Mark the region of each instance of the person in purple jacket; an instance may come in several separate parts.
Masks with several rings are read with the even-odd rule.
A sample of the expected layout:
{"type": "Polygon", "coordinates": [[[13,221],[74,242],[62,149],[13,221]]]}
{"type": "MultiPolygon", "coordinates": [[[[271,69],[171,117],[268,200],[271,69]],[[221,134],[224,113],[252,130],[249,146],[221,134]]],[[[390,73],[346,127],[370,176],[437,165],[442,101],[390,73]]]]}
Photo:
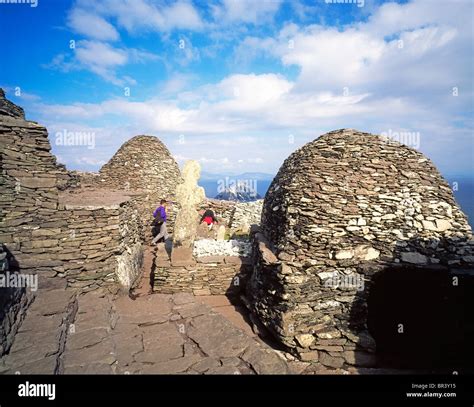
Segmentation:
{"type": "Polygon", "coordinates": [[[167,217],[166,212],[167,202],[164,198],[160,202],[160,207],[156,208],[153,214],[157,225],[159,226],[159,232],[152,241],[154,245],[162,238],[164,238],[165,243],[169,236],[167,231],[166,222],[167,217]]]}

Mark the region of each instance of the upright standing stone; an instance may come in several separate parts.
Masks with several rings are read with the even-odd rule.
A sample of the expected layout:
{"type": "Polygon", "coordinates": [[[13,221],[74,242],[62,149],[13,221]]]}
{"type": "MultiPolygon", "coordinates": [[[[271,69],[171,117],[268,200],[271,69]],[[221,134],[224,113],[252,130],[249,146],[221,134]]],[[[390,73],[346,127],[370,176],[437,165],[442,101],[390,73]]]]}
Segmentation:
{"type": "Polygon", "coordinates": [[[226,230],[225,226],[221,225],[219,228],[217,232],[217,240],[221,240],[221,241],[225,240],[225,236],[226,230]]]}
{"type": "Polygon", "coordinates": [[[172,265],[176,266],[189,265],[194,263],[192,253],[194,240],[196,236],[199,219],[198,207],[205,197],[205,193],[203,188],[198,186],[197,183],[200,177],[200,166],[197,161],[191,160],[186,162],[183,171],[183,176],[184,182],[177,187],[176,196],[180,209],[177,215],[173,236],[173,247],[171,257],[172,265]]]}

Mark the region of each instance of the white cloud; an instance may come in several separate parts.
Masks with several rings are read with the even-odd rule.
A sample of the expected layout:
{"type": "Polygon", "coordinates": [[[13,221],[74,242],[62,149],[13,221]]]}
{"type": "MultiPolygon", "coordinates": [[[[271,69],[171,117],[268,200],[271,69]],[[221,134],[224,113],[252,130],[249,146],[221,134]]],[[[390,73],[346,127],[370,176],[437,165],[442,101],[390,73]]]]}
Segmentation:
{"type": "MultiPolygon", "coordinates": [[[[111,115],[127,120],[135,134],[151,133],[166,139],[175,153],[204,160],[207,170],[218,170],[220,165],[236,168],[259,165],[268,170],[280,164],[282,159],[299,145],[329,130],[346,127],[379,133],[384,131],[404,129],[422,133],[421,149],[435,159],[436,163],[447,166],[454,156],[459,165],[468,166],[472,156],[466,147],[472,120],[466,116],[471,110],[473,83],[471,53],[473,37],[469,20],[471,5],[466,2],[457,2],[450,6],[434,7],[431,2],[417,1],[407,4],[384,4],[366,21],[337,29],[321,25],[301,26],[289,23],[274,37],[247,37],[237,52],[255,55],[264,52],[286,67],[298,67],[299,73],[291,80],[277,73],[255,74],[231,74],[216,82],[193,88],[186,79],[177,75],[165,85],[161,94],[137,103],[126,99],[110,99],[97,104],[78,104],[59,106],[38,105],[43,116],[55,115],[64,120],[98,120],[111,115]],[[459,86],[460,96],[452,97],[452,86],[459,86]],[[183,145],[177,142],[179,135],[184,135],[186,141],[183,145]],[[216,157],[209,156],[209,145],[216,157]],[[448,134],[452,141],[446,145],[448,134]],[[297,142],[291,144],[291,135],[297,142]]],[[[130,51],[83,43],[82,63],[101,74],[100,69],[109,74],[130,60],[130,51]],[[104,62],[94,57],[105,54],[104,62]]],[[[235,6],[227,18],[237,19],[240,6],[235,6]]]]}
{"type": "MultiPolygon", "coordinates": [[[[248,135],[253,132],[264,132],[269,129],[278,129],[287,133],[296,129],[311,129],[315,120],[325,122],[340,117],[347,118],[365,114],[375,115],[382,109],[390,109],[393,115],[402,114],[407,111],[419,113],[419,108],[408,101],[402,102],[398,99],[383,99],[383,106],[369,99],[370,94],[363,94],[343,96],[325,92],[311,94],[293,93],[293,83],[276,74],[249,75],[231,75],[216,84],[210,84],[187,93],[187,100],[193,100],[192,106],[180,106],[178,100],[157,98],[139,102],[133,102],[126,99],[110,99],[99,104],[41,105],[41,112],[46,115],[56,114],[63,118],[79,120],[88,119],[96,119],[109,115],[128,118],[131,122],[140,124],[145,131],[176,134],[190,136],[207,134],[243,136],[242,132],[248,135]]],[[[224,139],[223,143],[239,143],[248,144],[252,142],[252,137],[224,139]]]]}
{"type": "Polygon", "coordinates": [[[75,51],[75,56],[76,60],[80,65],[103,78],[103,79],[116,85],[122,86],[125,82],[117,77],[114,70],[118,67],[123,66],[128,62],[129,58],[127,51],[119,48],[115,48],[108,44],[100,42],[84,40],[78,42],[75,51]]]}
{"type": "Polygon", "coordinates": [[[212,6],[212,10],[213,16],[218,24],[241,22],[256,24],[263,24],[271,20],[280,8],[282,1],[280,0],[222,0],[221,4],[212,6]]]}
{"type": "Polygon", "coordinates": [[[237,74],[224,79],[213,89],[219,99],[225,99],[217,105],[222,109],[235,112],[242,111],[251,111],[255,109],[267,108],[271,107],[271,104],[276,102],[291,90],[293,84],[282,77],[274,74],[267,74],[257,75],[253,74],[247,75],[237,74]]]}
{"type": "Polygon", "coordinates": [[[174,95],[185,90],[189,86],[191,82],[195,77],[196,75],[179,73],[175,73],[167,80],[161,84],[160,89],[160,95],[167,97],[171,95],[174,95]]]}
{"type": "Polygon", "coordinates": [[[75,32],[90,38],[105,41],[114,41],[119,39],[119,34],[113,25],[100,16],[89,12],[80,8],[73,8],[68,17],[68,26],[75,32]]]}
{"type": "Polygon", "coordinates": [[[65,54],[60,54],[54,57],[51,63],[44,66],[48,68],[57,69],[67,72],[84,69],[88,70],[104,79],[106,81],[119,86],[123,86],[127,84],[136,84],[135,80],[131,77],[127,75],[118,76],[116,70],[129,64],[138,63],[142,63],[152,60],[157,60],[158,56],[148,52],[132,48],[125,48],[115,47],[105,42],[90,40],[81,40],[76,43],[73,56],[69,56],[65,54]]]}
{"type": "Polygon", "coordinates": [[[118,48],[115,48],[105,43],[93,41],[81,41],[77,43],[76,56],[79,62],[89,66],[98,66],[106,68],[123,65],[127,63],[128,59],[128,55],[126,51],[118,48]]]}
{"type": "Polygon", "coordinates": [[[79,156],[74,159],[74,163],[78,165],[83,166],[89,167],[91,166],[96,167],[100,167],[106,163],[107,161],[94,158],[96,157],[86,156],[79,156]]]}
{"type": "Polygon", "coordinates": [[[158,2],[147,0],[103,0],[99,2],[92,0],[79,0],[75,6],[102,17],[115,21],[117,26],[125,29],[129,32],[133,33],[142,31],[167,32],[178,29],[201,30],[204,24],[199,14],[190,1],[179,0],[171,3],[163,1],[158,2]]]}
{"type": "Polygon", "coordinates": [[[175,56],[174,61],[178,63],[178,64],[182,66],[186,66],[193,62],[196,62],[200,60],[200,52],[198,48],[194,47],[191,41],[187,36],[181,35],[179,40],[177,46],[174,47],[175,52],[175,56]]]}

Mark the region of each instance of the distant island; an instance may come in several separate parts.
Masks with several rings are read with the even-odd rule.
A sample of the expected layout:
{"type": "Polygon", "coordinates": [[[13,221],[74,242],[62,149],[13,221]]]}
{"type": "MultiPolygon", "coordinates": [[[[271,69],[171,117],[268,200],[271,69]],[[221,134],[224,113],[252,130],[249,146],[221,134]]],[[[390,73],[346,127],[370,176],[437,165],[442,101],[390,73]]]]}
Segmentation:
{"type": "Polygon", "coordinates": [[[230,188],[216,195],[214,199],[223,200],[237,202],[249,202],[257,200],[263,197],[256,192],[248,191],[240,191],[234,188],[230,188]]]}
{"type": "Polygon", "coordinates": [[[215,199],[239,202],[248,202],[262,199],[265,195],[274,177],[274,174],[262,173],[245,173],[234,175],[215,174],[203,172],[200,179],[199,184],[205,189],[206,197],[215,199]]]}

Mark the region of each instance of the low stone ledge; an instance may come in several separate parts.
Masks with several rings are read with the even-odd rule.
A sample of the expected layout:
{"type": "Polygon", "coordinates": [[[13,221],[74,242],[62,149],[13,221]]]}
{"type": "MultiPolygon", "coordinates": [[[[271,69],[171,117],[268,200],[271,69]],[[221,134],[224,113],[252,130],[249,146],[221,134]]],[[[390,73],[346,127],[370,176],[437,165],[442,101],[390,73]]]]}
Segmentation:
{"type": "Polygon", "coordinates": [[[210,295],[239,294],[244,285],[249,273],[249,267],[241,264],[227,264],[223,261],[219,263],[206,263],[198,262],[194,266],[180,267],[157,267],[154,276],[154,291],[159,293],[182,292],[192,293],[195,295],[210,295]]]}
{"type": "Polygon", "coordinates": [[[224,263],[225,257],[223,256],[203,256],[201,257],[197,257],[196,260],[199,263],[209,264],[210,263],[224,263]]]}

